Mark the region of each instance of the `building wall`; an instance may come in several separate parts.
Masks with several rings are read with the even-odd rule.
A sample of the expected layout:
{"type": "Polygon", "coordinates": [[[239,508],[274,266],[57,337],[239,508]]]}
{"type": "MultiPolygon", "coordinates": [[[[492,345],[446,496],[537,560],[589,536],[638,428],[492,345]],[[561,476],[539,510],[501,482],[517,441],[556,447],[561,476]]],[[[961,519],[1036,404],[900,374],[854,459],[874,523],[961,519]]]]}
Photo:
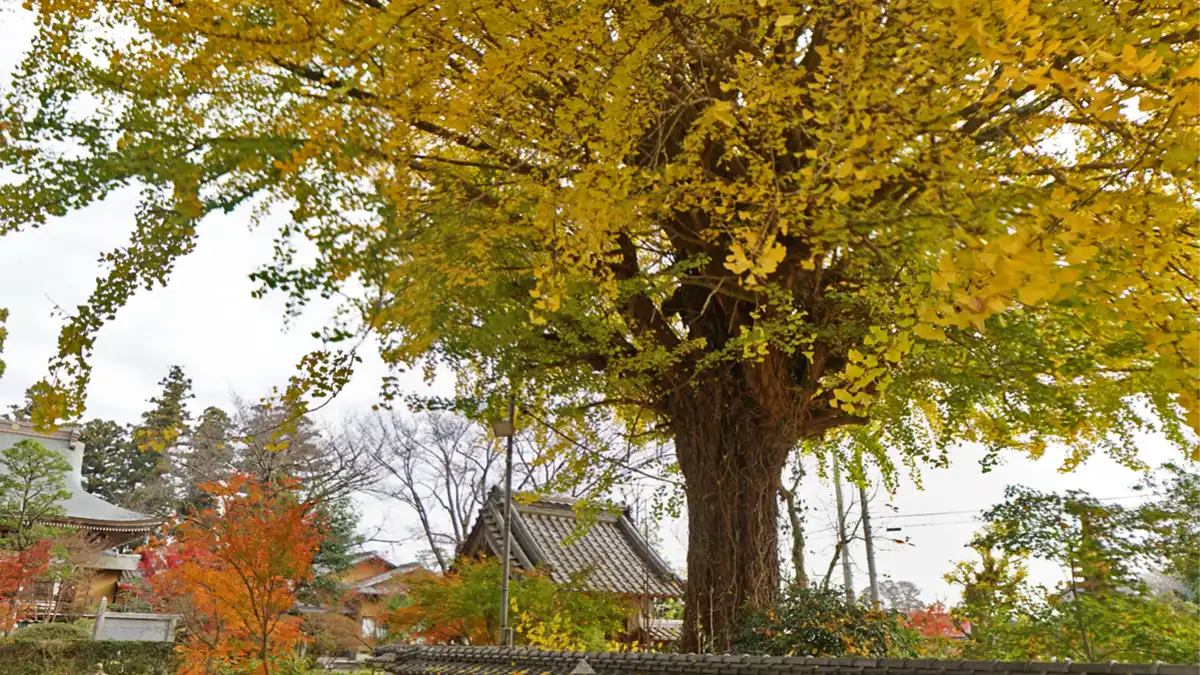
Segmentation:
{"type": "Polygon", "coordinates": [[[374,647],[376,643],[376,637],[371,633],[382,629],[382,616],[387,613],[386,601],[380,598],[360,596],[355,608],[356,611],[354,617],[359,626],[359,637],[365,647],[374,647]]]}
{"type": "MultiPolygon", "coordinates": [[[[385,603],[366,596],[357,596],[348,602],[346,621],[352,624],[355,636],[348,651],[353,652],[364,651],[374,644],[374,639],[368,634],[377,624],[377,618],[387,611],[385,603]]],[[[379,558],[368,558],[338,573],[336,577],[339,582],[352,585],[387,572],[391,567],[379,558]]]]}
{"type": "Polygon", "coordinates": [[[102,597],[106,597],[110,604],[116,601],[120,576],[120,572],[112,570],[98,570],[91,579],[88,591],[88,600],[89,604],[97,604],[102,597]]]}

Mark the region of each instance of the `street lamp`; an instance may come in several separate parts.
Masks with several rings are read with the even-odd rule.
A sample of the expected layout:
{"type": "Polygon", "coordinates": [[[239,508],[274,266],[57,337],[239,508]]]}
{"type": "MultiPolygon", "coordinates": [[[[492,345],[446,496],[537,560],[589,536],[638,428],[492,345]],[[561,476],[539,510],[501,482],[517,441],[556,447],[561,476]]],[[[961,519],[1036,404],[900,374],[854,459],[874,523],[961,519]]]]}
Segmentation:
{"type": "Polygon", "coordinates": [[[505,466],[505,490],[502,565],[500,621],[500,646],[510,647],[513,643],[513,633],[508,624],[509,594],[509,581],[511,570],[512,475],[512,462],[515,431],[515,402],[510,394],[508,406],[508,419],[494,422],[492,426],[494,435],[498,438],[507,438],[507,444],[505,466]]]}

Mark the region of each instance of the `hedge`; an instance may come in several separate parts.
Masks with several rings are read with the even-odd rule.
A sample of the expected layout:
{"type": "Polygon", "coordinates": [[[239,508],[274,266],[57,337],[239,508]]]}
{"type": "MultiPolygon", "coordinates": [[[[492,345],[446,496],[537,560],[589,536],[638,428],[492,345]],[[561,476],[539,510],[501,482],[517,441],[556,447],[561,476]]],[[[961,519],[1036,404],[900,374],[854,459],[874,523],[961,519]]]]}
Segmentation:
{"type": "Polygon", "coordinates": [[[68,623],[37,623],[23,627],[16,632],[15,639],[28,641],[67,640],[91,640],[91,633],[84,626],[68,623]]]}
{"type": "Polygon", "coordinates": [[[18,638],[0,639],[0,672],[4,675],[85,675],[101,672],[98,666],[102,665],[104,675],[174,675],[178,666],[174,652],[175,643],[163,642],[87,641],[80,640],[64,641],[22,640],[18,638]]]}

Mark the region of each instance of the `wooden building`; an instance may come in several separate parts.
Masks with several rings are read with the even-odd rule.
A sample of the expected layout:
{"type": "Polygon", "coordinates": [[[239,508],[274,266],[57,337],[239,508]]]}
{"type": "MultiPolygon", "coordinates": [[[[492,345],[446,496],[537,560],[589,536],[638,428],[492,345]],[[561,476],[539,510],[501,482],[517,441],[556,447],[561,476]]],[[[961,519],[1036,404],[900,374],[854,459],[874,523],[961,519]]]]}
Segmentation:
{"type": "MultiPolygon", "coordinates": [[[[629,639],[646,640],[653,627],[653,642],[664,643],[670,633],[668,624],[654,618],[656,605],[666,599],[682,599],[682,581],[653,550],[638,530],[628,508],[618,507],[616,511],[584,512],[576,499],[546,495],[530,502],[513,500],[511,563],[515,568],[524,570],[543,569],[555,583],[564,584],[582,581],[581,590],[619,594],[628,598],[633,611],[626,629],[629,639]]],[[[502,551],[503,533],[504,493],[497,488],[492,490],[458,553],[459,557],[476,558],[486,556],[499,557],[502,551]]]]}
{"type": "Polygon", "coordinates": [[[60,454],[70,467],[65,479],[68,498],[57,503],[64,513],[46,524],[59,525],[87,534],[100,551],[84,564],[92,572],[82,604],[93,605],[106,596],[110,603],[118,601],[119,585],[137,575],[138,556],[119,552],[119,549],[142,541],[164,523],[163,519],[135,512],[113,504],[84,490],[82,476],[83,457],[86,449],[78,439],[78,430],[72,427],[63,427],[51,432],[36,432],[29,423],[0,419],[0,449],[6,449],[23,440],[30,439],[60,454]]]}

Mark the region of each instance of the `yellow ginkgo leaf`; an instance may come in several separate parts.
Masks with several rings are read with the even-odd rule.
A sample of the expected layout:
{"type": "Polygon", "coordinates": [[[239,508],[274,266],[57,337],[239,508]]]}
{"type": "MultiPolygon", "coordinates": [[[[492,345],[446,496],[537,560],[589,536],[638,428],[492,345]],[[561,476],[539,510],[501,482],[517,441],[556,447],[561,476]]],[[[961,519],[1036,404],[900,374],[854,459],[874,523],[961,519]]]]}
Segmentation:
{"type": "Polygon", "coordinates": [[[1091,245],[1085,245],[1074,248],[1066,257],[1066,261],[1071,264],[1079,264],[1087,261],[1094,257],[1099,251],[1098,247],[1091,245]]]}
{"type": "Polygon", "coordinates": [[[916,335],[922,339],[938,341],[942,341],[946,340],[946,335],[941,327],[929,324],[922,323],[917,325],[913,330],[916,335]]]}
{"type": "Polygon", "coordinates": [[[1200,79],[1200,59],[1196,59],[1196,61],[1191,65],[1178,72],[1175,77],[1177,79],[1182,79],[1191,78],[1200,79]]]}

